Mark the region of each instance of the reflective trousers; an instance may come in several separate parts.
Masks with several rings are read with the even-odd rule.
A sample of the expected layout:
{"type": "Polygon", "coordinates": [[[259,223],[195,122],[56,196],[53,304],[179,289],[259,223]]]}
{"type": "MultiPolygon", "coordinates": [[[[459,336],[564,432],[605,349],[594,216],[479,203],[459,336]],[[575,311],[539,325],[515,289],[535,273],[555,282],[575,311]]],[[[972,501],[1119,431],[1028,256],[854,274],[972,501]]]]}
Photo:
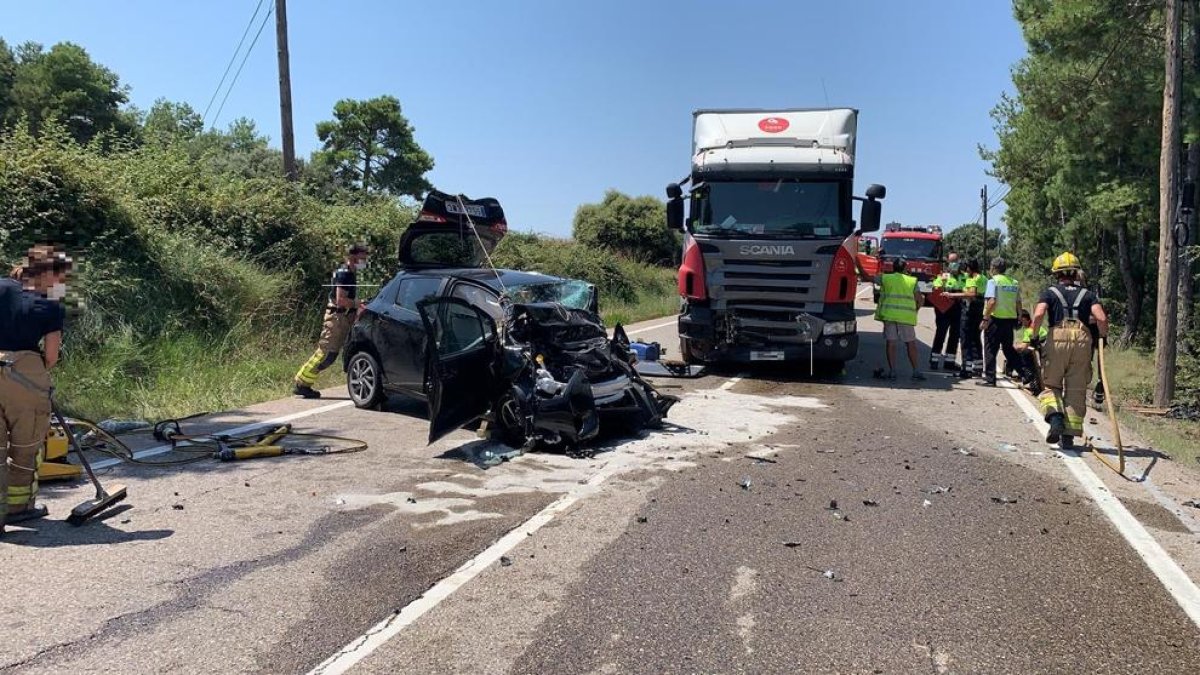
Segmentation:
{"type": "Polygon", "coordinates": [[[961,331],[960,338],[962,346],[962,370],[977,373],[982,372],[983,365],[982,344],[980,326],[982,319],[984,303],[980,300],[966,302],[961,312],[961,331]]]}
{"type": "Polygon", "coordinates": [[[993,317],[988,326],[986,333],[986,346],[984,370],[985,379],[992,380],[996,379],[996,357],[998,352],[1002,350],[1010,367],[1019,366],[1022,362],[1013,344],[1014,333],[1018,326],[1018,320],[1014,318],[997,318],[993,317]]]}
{"type": "Polygon", "coordinates": [[[294,377],[296,383],[312,387],[316,382],[320,373],[333,364],[346,341],[350,329],[354,322],[354,314],[347,312],[336,312],[327,308],[324,318],[322,330],[315,352],[301,367],[294,377]]]}
{"type": "Polygon", "coordinates": [[[1051,328],[1044,349],[1042,360],[1042,376],[1044,389],[1039,397],[1040,409],[1047,421],[1053,414],[1064,414],[1067,436],[1082,436],[1087,394],[1092,375],[1092,338],[1090,332],[1079,322],[1067,322],[1060,326],[1051,328]]]}
{"type": "Polygon", "coordinates": [[[931,359],[943,354],[947,355],[953,361],[958,349],[962,310],[961,303],[955,303],[945,312],[935,311],[936,330],[932,346],[931,359]]]}
{"type": "Polygon", "coordinates": [[[45,440],[50,426],[51,405],[50,400],[51,380],[40,353],[27,352],[0,352],[0,360],[13,361],[12,369],[19,377],[10,372],[9,367],[0,367],[0,523],[9,514],[33,507],[38,490],[37,471],[44,455],[45,440]]]}

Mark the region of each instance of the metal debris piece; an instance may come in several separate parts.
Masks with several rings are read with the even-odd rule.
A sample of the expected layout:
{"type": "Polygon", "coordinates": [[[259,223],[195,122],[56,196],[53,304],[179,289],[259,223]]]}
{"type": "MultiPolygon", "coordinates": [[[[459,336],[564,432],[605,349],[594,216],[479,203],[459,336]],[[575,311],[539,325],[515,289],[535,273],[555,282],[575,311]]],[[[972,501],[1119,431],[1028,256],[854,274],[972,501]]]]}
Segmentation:
{"type": "Polygon", "coordinates": [[[743,476],[741,480],[739,481],[739,485],[742,489],[747,491],[750,490],[752,484],[751,480],[749,476],[743,476]]]}
{"type": "Polygon", "coordinates": [[[1181,505],[1196,508],[1200,508],[1200,500],[1194,499],[1185,501],[1181,505]]]}
{"type": "Polygon", "coordinates": [[[507,556],[502,556],[500,559],[500,564],[505,567],[511,566],[513,563],[512,559],[507,556]]]}
{"type": "Polygon", "coordinates": [[[876,501],[871,499],[867,499],[862,501],[863,505],[870,507],[876,507],[880,504],[876,501]]]}
{"type": "Polygon", "coordinates": [[[844,514],[839,511],[834,511],[833,515],[835,519],[844,521],[849,522],[851,518],[844,514]]]}
{"type": "Polygon", "coordinates": [[[838,503],[836,499],[831,499],[828,506],[827,505],[826,510],[834,511],[838,510],[838,503]]]}
{"type": "Polygon", "coordinates": [[[644,516],[638,516],[637,518],[637,522],[641,524],[647,523],[648,521],[648,517],[644,516]]]}
{"type": "Polygon", "coordinates": [[[413,497],[412,498],[411,496],[406,499],[407,503],[412,504],[416,504],[417,500],[413,497]]]}
{"type": "Polygon", "coordinates": [[[340,505],[345,505],[346,503],[345,499],[338,498],[335,502],[337,505],[342,506],[340,505]]]}
{"type": "Polygon", "coordinates": [[[991,496],[991,501],[998,504],[1015,504],[1018,500],[1015,498],[1007,496],[991,496]]]}
{"type": "Polygon", "coordinates": [[[789,542],[784,542],[783,546],[790,548],[796,548],[802,545],[800,542],[788,541],[789,542]]]}
{"type": "Polygon", "coordinates": [[[938,485],[934,484],[921,491],[929,495],[944,494],[949,492],[953,489],[951,487],[938,485]]]}
{"type": "Polygon", "coordinates": [[[175,510],[184,510],[184,507],[185,508],[183,504],[175,504],[171,507],[175,510]]]}
{"type": "Polygon", "coordinates": [[[962,455],[971,457],[976,456],[974,452],[970,449],[966,448],[956,448],[957,452],[962,455]]]}
{"type": "Polygon", "coordinates": [[[922,505],[924,507],[928,507],[932,506],[933,503],[929,500],[928,499],[924,499],[922,505]]]}

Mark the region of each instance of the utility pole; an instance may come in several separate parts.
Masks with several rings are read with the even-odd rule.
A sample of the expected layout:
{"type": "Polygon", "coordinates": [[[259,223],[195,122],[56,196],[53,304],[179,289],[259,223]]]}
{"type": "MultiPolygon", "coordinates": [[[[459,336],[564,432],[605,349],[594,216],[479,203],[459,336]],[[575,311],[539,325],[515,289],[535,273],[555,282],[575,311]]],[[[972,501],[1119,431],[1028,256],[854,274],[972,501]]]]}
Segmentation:
{"type": "Polygon", "coordinates": [[[988,228],[988,195],[986,183],[981,190],[980,194],[982,202],[982,258],[979,262],[982,271],[988,270],[988,244],[987,240],[988,228]]]}
{"type": "Polygon", "coordinates": [[[279,79],[281,123],[282,131],[281,135],[283,155],[284,173],[287,179],[295,181],[297,177],[294,143],[291,90],[286,10],[286,0],[275,0],[276,34],[279,79]]]}
{"type": "Polygon", "coordinates": [[[1178,263],[1174,232],[1178,190],[1177,177],[1179,158],[1181,74],[1181,0],[1165,0],[1165,73],[1162,116],[1163,122],[1160,155],[1160,228],[1158,265],[1155,380],[1154,391],[1154,406],[1167,407],[1174,397],[1177,353],[1176,334],[1178,298],[1178,263]]]}

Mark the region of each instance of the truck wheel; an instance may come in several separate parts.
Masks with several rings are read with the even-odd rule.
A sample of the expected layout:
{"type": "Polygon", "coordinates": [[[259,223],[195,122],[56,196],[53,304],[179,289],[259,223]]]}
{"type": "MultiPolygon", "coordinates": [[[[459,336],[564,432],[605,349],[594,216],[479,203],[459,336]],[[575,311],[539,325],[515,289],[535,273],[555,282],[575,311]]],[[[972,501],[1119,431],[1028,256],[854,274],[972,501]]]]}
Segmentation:
{"type": "Polygon", "coordinates": [[[680,355],[682,360],[686,363],[699,365],[705,362],[700,352],[693,347],[693,342],[685,338],[680,338],[680,355]]]}

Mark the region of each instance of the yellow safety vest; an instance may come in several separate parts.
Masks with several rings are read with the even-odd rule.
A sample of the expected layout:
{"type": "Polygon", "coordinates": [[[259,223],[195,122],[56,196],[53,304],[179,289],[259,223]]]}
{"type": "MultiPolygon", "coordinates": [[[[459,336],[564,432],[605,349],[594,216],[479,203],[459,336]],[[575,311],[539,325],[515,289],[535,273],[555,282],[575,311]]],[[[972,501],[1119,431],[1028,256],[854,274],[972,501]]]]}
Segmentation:
{"type": "Polygon", "coordinates": [[[993,309],[992,316],[999,319],[1017,319],[1018,302],[1020,293],[1018,281],[1003,274],[996,274],[992,279],[995,285],[995,305],[993,309]]]}
{"type": "Polygon", "coordinates": [[[917,305],[915,297],[916,288],[918,283],[915,277],[900,273],[889,273],[882,276],[880,299],[876,311],[875,317],[879,320],[914,326],[917,324],[917,305]]]}

